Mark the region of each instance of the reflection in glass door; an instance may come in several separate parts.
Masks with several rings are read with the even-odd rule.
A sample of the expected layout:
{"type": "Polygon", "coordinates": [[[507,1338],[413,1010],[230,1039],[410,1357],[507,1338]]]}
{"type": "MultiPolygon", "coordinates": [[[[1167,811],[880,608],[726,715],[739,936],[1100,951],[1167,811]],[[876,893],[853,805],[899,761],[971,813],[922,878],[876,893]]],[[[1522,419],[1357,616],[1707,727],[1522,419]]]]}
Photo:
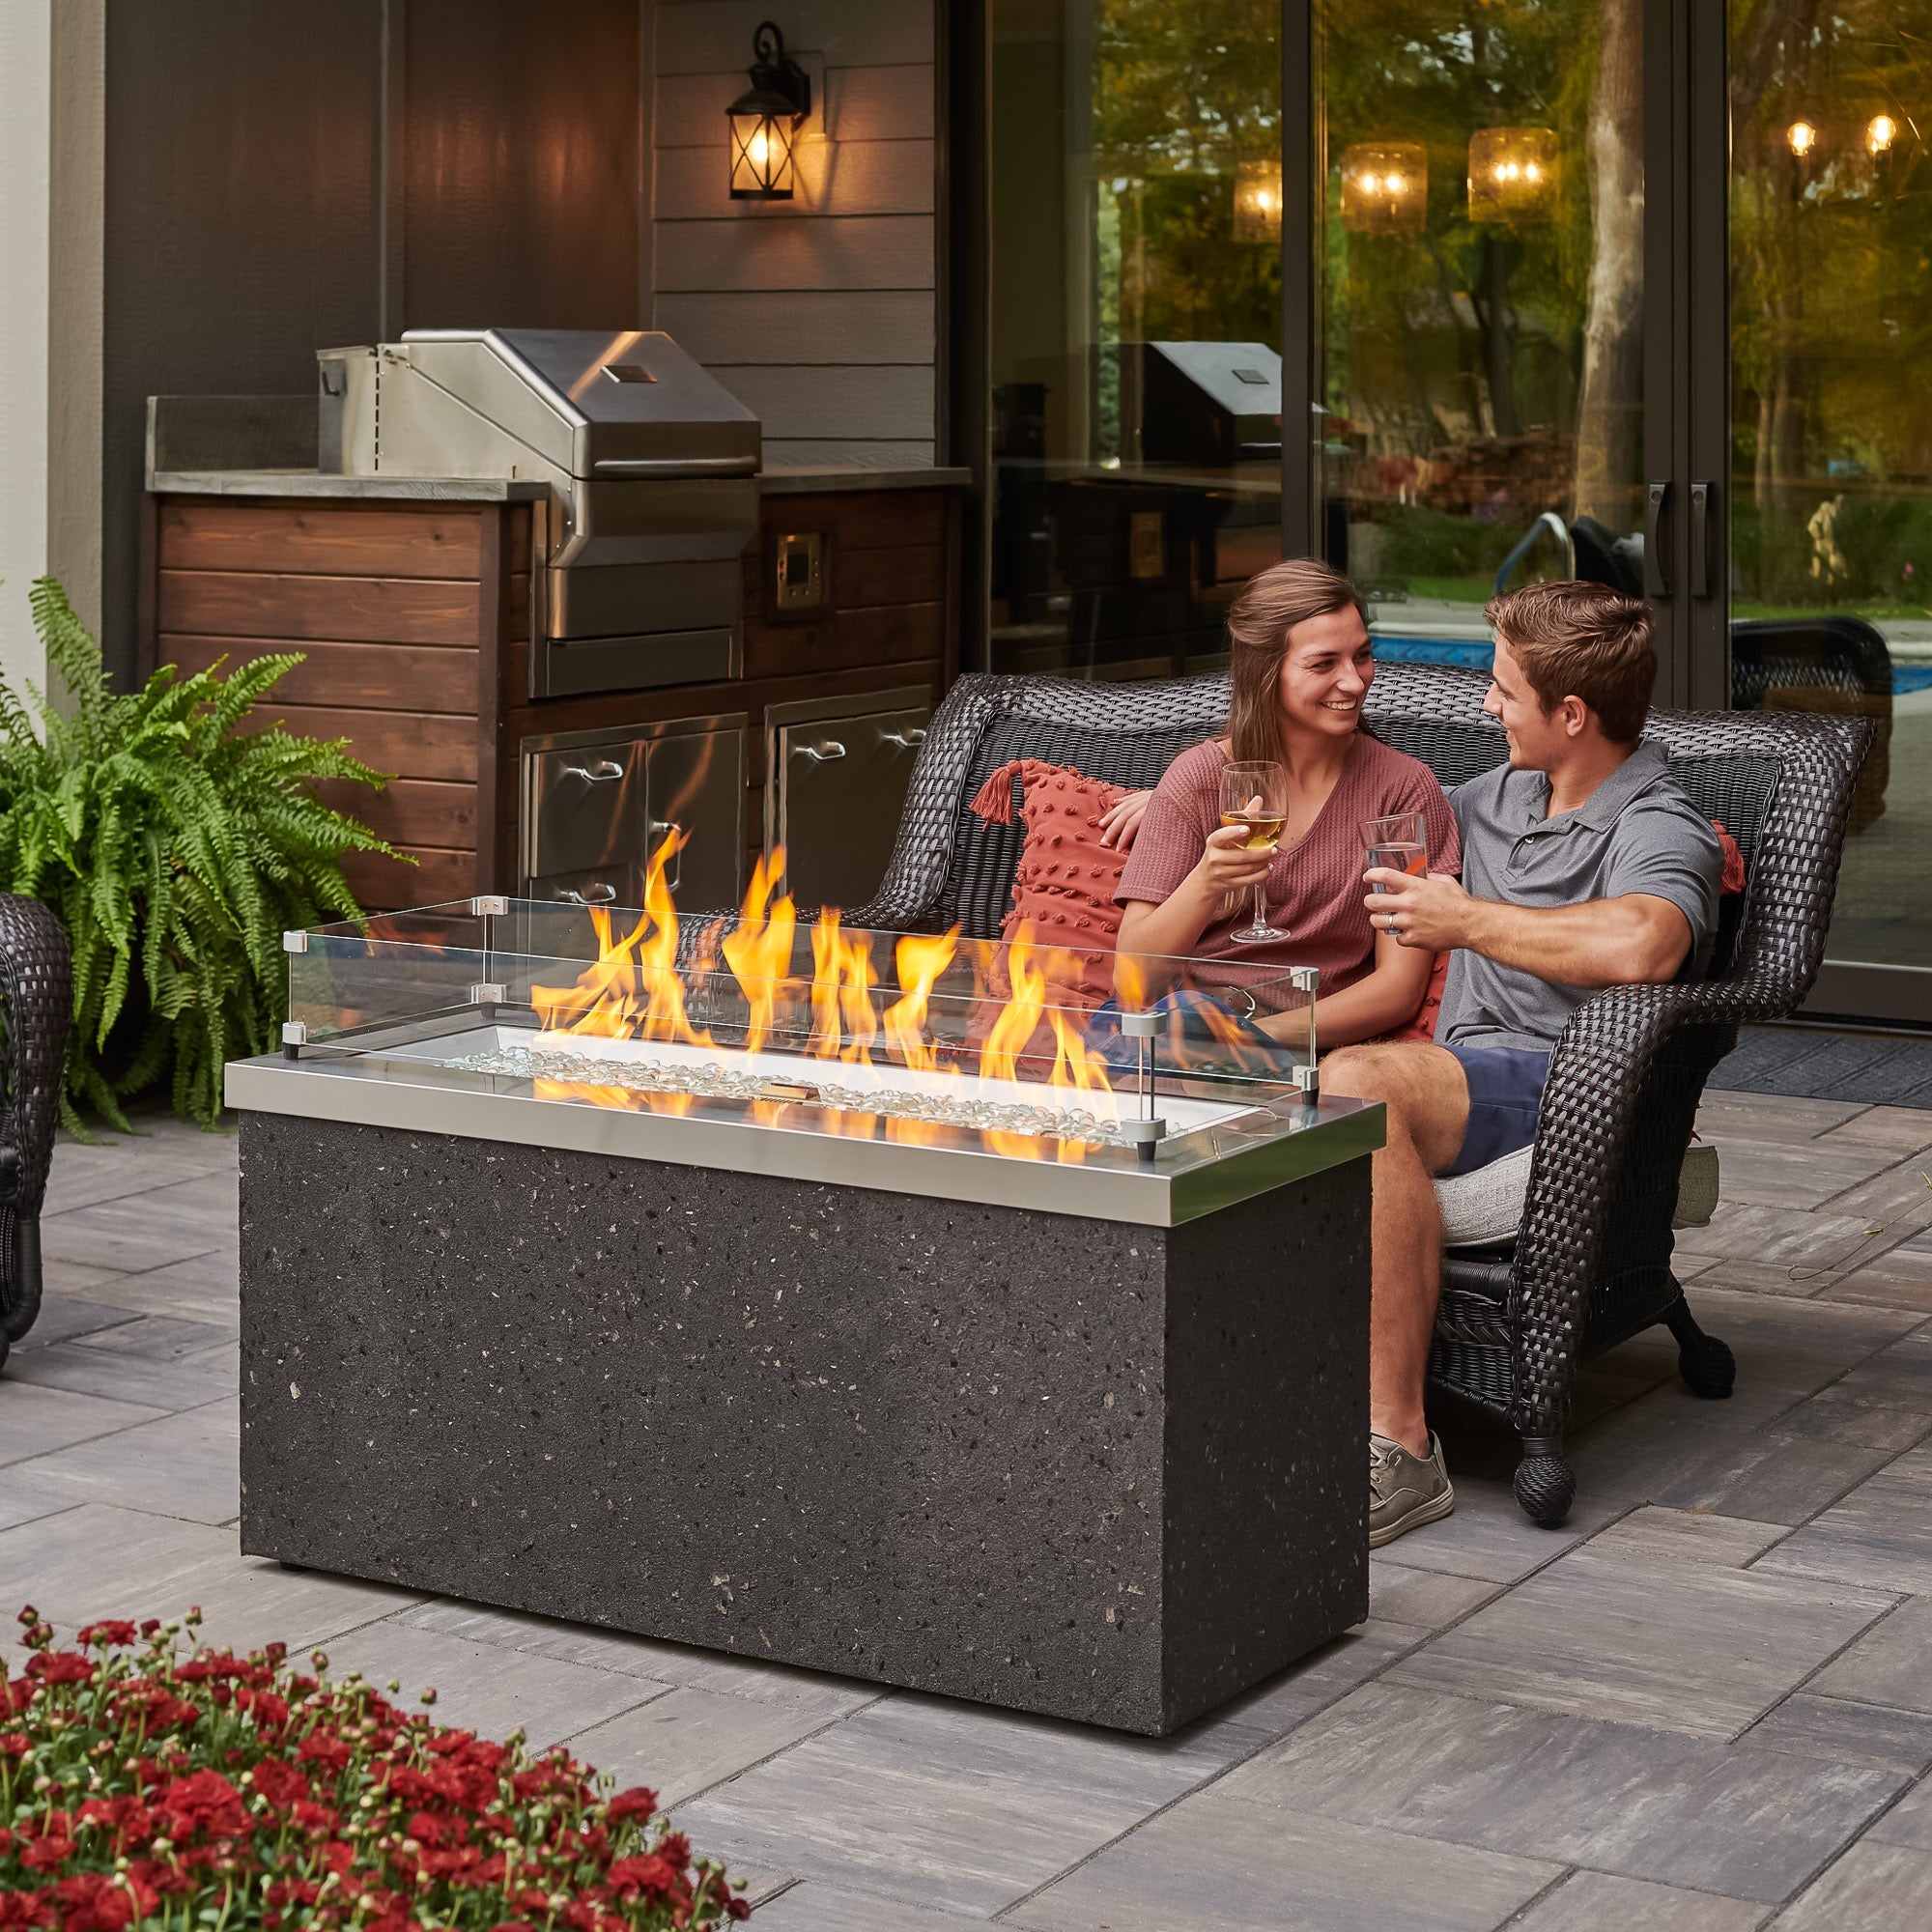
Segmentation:
{"type": "Polygon", "coordinates": [[[1482,606],[1503,583],[1576,575],[1643,591],[1644,153],[1642,0],[1317,0],[1316,88],[1325,115],[1325,174],[1320,203],[1321,440],[1318,491],[1325,513],[1324,549],[1367,589],[1380,656],[1488,663],[1482,606]]]}
{"type": "Polygon", "coordinates": [[[1739,702],[1861,711],[1878,721],[1880,741],[1860,781],[1817,1010],[1932,1020],[1932,0],[1731,0],[1731,568],[1733,685],[1739,702]]]}
{"type": "Polygon", "coordinates": [[[987,99],[988,343],[992,463],[989,567],[991,668],[1117,678],[1204,670],[1225,662],[1224,612],[1242,582],[1281,554],[1281,0],[990,0],[987,99]]]}

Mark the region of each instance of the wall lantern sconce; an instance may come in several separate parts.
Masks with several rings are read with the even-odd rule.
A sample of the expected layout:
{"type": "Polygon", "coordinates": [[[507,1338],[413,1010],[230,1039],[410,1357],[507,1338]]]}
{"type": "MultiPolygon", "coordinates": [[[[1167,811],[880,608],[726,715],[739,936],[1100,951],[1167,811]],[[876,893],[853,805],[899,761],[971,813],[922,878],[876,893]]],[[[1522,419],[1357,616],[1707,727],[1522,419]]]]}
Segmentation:
{"type": "Polygon", "coordinates": [[[1475,131],[1469,143],[1467,177],[1470,220],[1512,224],[1550,220],[1554,216],[1559,184],[1558,139],[1553,129],[1533,128],[1495,128],[1475,131]]]}
{"type": "Polygon", "coordinates": [[[1792,154],[1802,159],[1810,154],[1818,141],[1818,131],[1815,126],[1807,121],[1802,119],[1793,123],[1786,131],[1786,140],[1792,154]]]}
{"type": "Polygon", "coordinates": [[[1388,142],[1351,145],[1343,156],[1339,216],[1346,231],[1364,234],[1421,234],[1427,210],[1428,165],[1427,149],[1419,142],[1388,142]]]}
{"type": "Polygon", "coordinates": [[[1282,221],[1282,171],[1278,162],[1257,160],[1238,163],[1236,168],[1234,217],[1235,240],[1249,242],[1279,242],[1282,221]]]}
{"type": "Polygon", "coordinates": [[[782,36],[777,25],[767,20],[758,26],[753,37],[754,61],[748,73],[753,86],[726,109],[730,134],[730,195],[732,199],[789,200],[796,189],[793,146],[798,124],[810,112],[810,80],[804,71],[786,56],[782,36]]]}

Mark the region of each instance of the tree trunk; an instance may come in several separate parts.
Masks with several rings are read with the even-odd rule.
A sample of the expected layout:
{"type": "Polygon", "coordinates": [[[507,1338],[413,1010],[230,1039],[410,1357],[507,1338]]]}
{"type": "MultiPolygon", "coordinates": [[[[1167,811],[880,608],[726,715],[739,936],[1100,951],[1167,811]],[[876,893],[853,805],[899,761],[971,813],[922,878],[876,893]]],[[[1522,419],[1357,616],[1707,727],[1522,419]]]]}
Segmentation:
{"type": "Polygon", "coordinates": [[[1641,0],[1601,0],[1600,55],[1586,145],[1593,242],[1577,433],[1575,517],[1590,516],[1616,532],[1631,529],[1638,497],[1641,412],[1644,198],[1643,160],[1641,0]]]}

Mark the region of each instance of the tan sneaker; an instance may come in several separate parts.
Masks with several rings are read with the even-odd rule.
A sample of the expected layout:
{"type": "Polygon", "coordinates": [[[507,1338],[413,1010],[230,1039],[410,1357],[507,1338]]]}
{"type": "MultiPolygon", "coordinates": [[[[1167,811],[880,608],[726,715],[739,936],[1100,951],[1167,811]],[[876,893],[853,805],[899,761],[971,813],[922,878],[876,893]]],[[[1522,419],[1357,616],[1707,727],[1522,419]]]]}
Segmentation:
{"type": "Polygon", "coordinates": [[[1446,1472],[1439,1439],[1432,1431],[1429,1458],[1420,1460],[1397,1442],[1372,1433],[1370,1440],[1370,1480],[1369,1545],[1374,1549],[1410,1530],[1448,1516],[1455,1508],[1454,1491],[1446,1472]]]}

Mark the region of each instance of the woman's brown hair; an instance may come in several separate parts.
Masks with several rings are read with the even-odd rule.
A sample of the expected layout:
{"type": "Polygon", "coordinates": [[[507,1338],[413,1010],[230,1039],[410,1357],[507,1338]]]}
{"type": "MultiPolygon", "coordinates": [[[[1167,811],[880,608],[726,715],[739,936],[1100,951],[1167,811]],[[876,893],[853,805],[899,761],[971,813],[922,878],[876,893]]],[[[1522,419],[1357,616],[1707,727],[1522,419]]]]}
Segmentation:
{"type": "Polygon", "coordinates": [[[1308,619],[1353,608],[1366,623],[1367,612],[1361,596],[1348,577],[1317,558],[1289,558],[1256,573],[1234,601],[1227,617],[1231,645],[1229,736],[1229,762],[1277,761],[1281,756],[1279,682],[1293,628],[1308,619]]]}

